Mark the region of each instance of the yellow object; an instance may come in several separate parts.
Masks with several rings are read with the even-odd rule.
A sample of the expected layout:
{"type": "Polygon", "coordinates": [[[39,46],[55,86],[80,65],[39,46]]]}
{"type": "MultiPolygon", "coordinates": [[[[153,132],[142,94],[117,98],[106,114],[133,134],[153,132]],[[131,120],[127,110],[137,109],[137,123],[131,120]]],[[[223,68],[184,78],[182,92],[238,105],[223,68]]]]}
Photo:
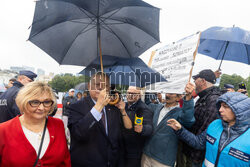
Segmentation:
{"type": "Polygon", "coordinates": [[[137,117],[136,113],[135,116],[135,120],[134,124],[137,125],[142,125],[143,121],[143,117],[137,117]]]}

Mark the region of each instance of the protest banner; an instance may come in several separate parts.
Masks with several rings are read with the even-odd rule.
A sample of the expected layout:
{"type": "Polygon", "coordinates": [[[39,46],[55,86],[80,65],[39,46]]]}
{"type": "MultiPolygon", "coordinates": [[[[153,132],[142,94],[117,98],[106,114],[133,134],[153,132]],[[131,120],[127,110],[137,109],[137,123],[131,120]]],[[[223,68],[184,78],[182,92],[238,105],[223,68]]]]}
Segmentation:
{"type": "Polygon", "coordinates": [[[166,78],[167,82],[160,82],[150,85],[146,88],[147,92],[175,93],[182,94],[184,93],[185,86],[190,80],[192,74],[192,70],[199,42],[200,36],[200,32],[193,35],[184,38],[178,41],[168,45],[159,49],[151,56],[149,64],[151,64],[153,69],[160,73],[166,78]]]}

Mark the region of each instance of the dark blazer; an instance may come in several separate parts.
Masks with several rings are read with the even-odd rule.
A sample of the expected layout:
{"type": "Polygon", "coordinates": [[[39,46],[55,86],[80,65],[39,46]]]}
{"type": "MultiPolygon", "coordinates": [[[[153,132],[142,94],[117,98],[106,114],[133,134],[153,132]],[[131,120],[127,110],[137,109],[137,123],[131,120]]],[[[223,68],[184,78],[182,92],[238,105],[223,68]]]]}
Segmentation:
{"type": "Polygon", "coordinates": [[[113,106],[109,106],[109,105],[105,107],[107,118],[108,130],[108,134],[107,136],[103,125],[101,121],[97,121],[93,116],[90,111],[94,105],[94,103],[90,96],[87,97],[80,100],[70,106],[70,111],[68,128],[69,128],[71,136],[71,147],[70,149],[73,167],[116,167],[120,161],[120,154],[122,146],[121,135],[121,117],[119,109],[113,106]]]}

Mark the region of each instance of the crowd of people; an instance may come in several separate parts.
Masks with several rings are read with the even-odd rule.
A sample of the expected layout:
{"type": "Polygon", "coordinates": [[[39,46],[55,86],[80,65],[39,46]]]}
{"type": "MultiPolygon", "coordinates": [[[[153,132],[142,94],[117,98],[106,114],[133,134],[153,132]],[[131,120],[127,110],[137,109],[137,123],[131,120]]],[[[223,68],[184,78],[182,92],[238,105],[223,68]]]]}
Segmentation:
{"type": "Polygon", "coordinates": [[[250,166],[250,143],[248,139],[250,135],[250,99],[243,84],[238,92],[234,92],[234,87],[229,83],[224,85],[223,91],[214,85],[220,73],[207,69],[193,76],[194,83],[186,83],[185,94],[173,93],[165,93],[165,100],[160,92],[156,94],[157,98],[147,102],[142,99],[142,89],[134,86],[129,86],[126,93],[126,102],[121,97],[115,105],[111,104],[109,77],[103,73],[97,73],[92,76],[88,84],[88,94],[77,93],[75,97],[75,89],[70,89],[63,101],[63,119],[66,125],[60,119],[52,117],[51,113],[55,111],[56,99],[51,87],[44,82],[34,81],[36,74],[30,71],[20,71],[18,77],[0,97],[0,167],[10,166],[17,167],[29,166],[86,167],[197,167],[204,166],[208,167],[217,166],[250,166]],[[68,127],[70,134],[70,142],[67,141],[65,133],[68,127]]]}

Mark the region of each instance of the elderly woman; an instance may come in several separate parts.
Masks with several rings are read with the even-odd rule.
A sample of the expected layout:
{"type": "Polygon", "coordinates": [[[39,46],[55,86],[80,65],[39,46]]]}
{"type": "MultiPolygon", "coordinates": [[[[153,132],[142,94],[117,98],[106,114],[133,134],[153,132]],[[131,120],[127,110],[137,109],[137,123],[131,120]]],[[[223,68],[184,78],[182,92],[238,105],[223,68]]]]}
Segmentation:
{"type": "Polygon", "coordinates": [[[206,131],[197,136],[196,136],[182,127],[180,123],[173,119],[168,120],[168,125],[174,129],[179,137],[188,144],[193,147],[197,149],[206,149],[206,153],[204,162],[202,166],[211,167],[217,166],[220,167],[239,167],[237,166],[246,167],[250,166],[250,126],[250,98],[240,93],[236,92],[228,92],[218,98],[217,103],[218,113],[221,118],[212,122],[209,126],[206,131]]]}
{"type": "Polygon", "coordinates": [[[16,98],[16,102],[22,114],[4,123],[0,124],[0,167],[13,166],[17,167],[46,166],[56,166],[58,167],[71,166],[70,160],[70,156],[66,142],[63,122],[57,118],[48,117],[48,114],[53,111],[55,104],[55,98],[51,88],[46,83],[40,82],[33,82],[28,84],[20,90],[16,98]]]}

